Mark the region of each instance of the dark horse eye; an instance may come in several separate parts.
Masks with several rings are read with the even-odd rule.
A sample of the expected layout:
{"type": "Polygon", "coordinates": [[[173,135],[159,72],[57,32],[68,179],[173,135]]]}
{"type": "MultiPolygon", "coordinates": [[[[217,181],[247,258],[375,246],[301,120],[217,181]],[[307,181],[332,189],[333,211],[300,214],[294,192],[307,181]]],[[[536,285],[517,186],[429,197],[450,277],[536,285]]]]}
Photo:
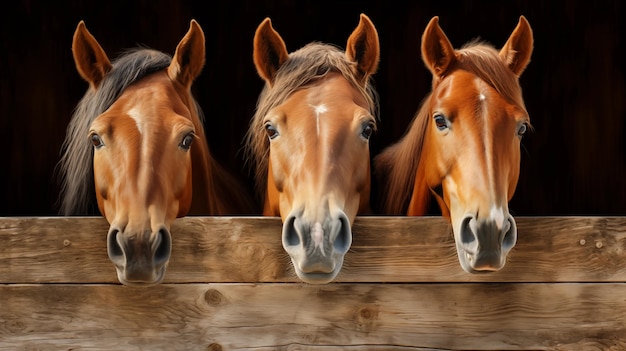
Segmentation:
{"type": "Polygon", "coordinates": [[[184,150],[189,150],[193,142],[195,136],[193,132],[186,134],[183,138],[183,139],[179,145],[179,147],[183,149],[184,150]]]}
{"type": "Polygon", "coordinates": [[[525,134],[528,128],[527,123],[522,123],[519,127],[517,134],[521,137],[522,136],[525,134]]]}
{"type": "Polygon", "coordinates": [[[279,134],[276,128],[269,123],[266,123],[265,126],[265,130],[267,135],[269,139],[273,139],[277,137],[279,134]]]}
{"type": "Polygon", "coordinates": [[[435,114],[434,117],[434,119],[437,129],[441,131],[449,127],[446,119],[444,115],[440,114],[435,114]]]}
{"type": "Polygon", "coordinates": [[[90,136],[90,140],[91,142],[94,146],[97,150],[98,149],[105,145],[104,144],[101,138],[98,134],[94,133],[93,132],[90,136]]]}
{"type": "Polygon", "coordinates": [[[369,140],[374,131],[375,127],[373,123],[372,122],[368,122],[364,127],[361,133],[361,136],[367,140],[369,140]]]}

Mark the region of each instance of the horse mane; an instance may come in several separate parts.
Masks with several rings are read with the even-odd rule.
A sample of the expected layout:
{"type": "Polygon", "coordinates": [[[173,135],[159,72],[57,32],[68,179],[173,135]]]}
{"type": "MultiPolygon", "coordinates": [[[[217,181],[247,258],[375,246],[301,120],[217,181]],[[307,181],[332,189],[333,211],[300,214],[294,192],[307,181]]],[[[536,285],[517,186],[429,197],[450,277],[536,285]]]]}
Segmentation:
{"type": "MultiPolygon", "coordinates": [[[[94,119],[108,109],[128,86],[150,74],[168,67],[171,61],[171,56],[162,52],[143,47],[125,50],[119,57],[112,62],[112,69],[105,77],[97,89],[90,87],[76,107],[67,128],[66,137],[62,146],[62,155],[57,167],[61,177],[60,212],[64,215],[89,214],[91,198],[95,190],[93,180],[93,148],[87,136],[90,126],[94,119]]],[[[196,109],[200,112],[199,107],[196,103],[196,109]]]]}
{"type": "Polygon", "coordinates": [[[499,55],[499,51],[490,44],[478,40],[474,40],[464,45],[461,49],[457,50],[459,62],[459,69],[468,71],[487,83],[493,88],[505,99],[509,102],[525,110],[525,105],[522,96],[522,90],[519,84],[519,79],[502,60],[499,55]]]}
{"type": "Polygon", "coordinates": [[[429,110],[423,106],[426,106],[432,94],[430,94],[422,101],[421,106],[410,125],[409,129],[400,141],[386,148],[374,158],[374,174],[377,179],[382,180],[381,191],[385,196],[381,198],[382,203],[380,207],[383,213],[390,214],[403,214],[407,211],[408,205],[415,179],[416,172],[419,165],[425,132],[428,125],[429,117],[429,110]]]}
{"type": "MultiPolygon", "coordinates": [[[[400,215],[406,213],[420,162],[425,133],[431,119],[429,115],[428,107],[432,96],[432,90],[422,102],[418,111],[414,117],[409,129],[400,141],[388,147],[374,158],[375,170],[375,176],[379,179],[387,179],[383,183],[381,191],[385,194],[381,209],[383,213],[400,215]]],[[[517,77],[504,63],[500,57],[498,51],[490,44],[476,40],[465,44],[461,49],[456,50],[457,62],[449,72],[459,69],[472,73],[495,89],[502,97],[511,103],[525,110],[521,88],[517,77]]]]}
{"type": "Polygon", "coordinates": [[[271,87],[267,82],[257,101],[256,110],[245,137],[245,144],[244,148],[246,162],[254,173],[257,195],[263,199],[266,184],[269,154],[269,140],[265,132],[263,120],[270,110],[285,102],[291,94],[300,89],[305,88],[315,81],[323,78],[330,72],[341,73],[362,96],[366,99],[370,113],[378,120],[378,96],[369,79],[364,86],[357,72],[356,63],[348,60],[342,50],[335,45],[316,42],[312,42],[289,54],[289,58],[281,65],[275,77],[271,87]]]}

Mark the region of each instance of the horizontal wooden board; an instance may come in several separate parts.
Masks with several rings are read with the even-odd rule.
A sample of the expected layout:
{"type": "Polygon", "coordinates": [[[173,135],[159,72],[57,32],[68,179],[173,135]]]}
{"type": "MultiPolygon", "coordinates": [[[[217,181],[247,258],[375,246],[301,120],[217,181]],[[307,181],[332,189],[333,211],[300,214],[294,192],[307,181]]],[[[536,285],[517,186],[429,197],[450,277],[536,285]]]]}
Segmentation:
{"type": "MultiPolygon", "coordinates": [[[[353,244],[346,256],[344,266],[335,282],[380,282],[396,283],[407,282],[626,282],[626,217],[518,217],[518,244],[511,252],[505,268],[500,272],[476,275],[465,273],[458,263],[450,226],[444,219],[437,217],[357,217],[353,227],[353,244]]],[[[186,217],[175,221],[172,228],[173,244],[172,258],[165,279],[165,283],[192,283],[229,282],[257,283],[270,282],[299,282],[281,245],[281,223],[279,218],[259,217],[186,217]]],[[[118,283],[115,270],[106,253],[106,235],[109,225],[100,217],[51,217],[47,218],[0,218],[0,283],[118,283]]]]}
{"type": "Polygon", "coordinates": [[[626,283],[514,283],[364,284],[345,283],[317,286],[297,283],[263,284],[212,283],[208,284],[162,284],[149,289],[111,285],[0,285],[0,349],[7,350],[328,350],[533,350],[624,350],[626,346],[626,283]]]}

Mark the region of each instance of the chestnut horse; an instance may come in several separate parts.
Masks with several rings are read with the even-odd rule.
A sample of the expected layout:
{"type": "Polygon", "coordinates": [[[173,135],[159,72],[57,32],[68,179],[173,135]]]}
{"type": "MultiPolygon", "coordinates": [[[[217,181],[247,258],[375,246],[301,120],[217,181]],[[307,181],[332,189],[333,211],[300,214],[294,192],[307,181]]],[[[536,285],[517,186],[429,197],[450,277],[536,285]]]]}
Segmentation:
{"type": "Polygon", "coordinates": [[[256,181],[265,216],[280,216],[283,222],[282,243],[292,262],[297,276],[304,282],[322,284],[332,281],[340,271],[344,257],[352,242],[351,226],[357,213],[369,213],[370,181],[369,138],[376,129],[377,107],[377,96],[369,81],[370,76],[376,71],[379,59],[378,33],[368,17],[361,14],[359,24],[349,37],[345,52],[332,45],[313,42],[289,54],[282,38],[272,27],[269,17],[260,24],[255,33],[253,58],[258,73],[266,84],[258,99],[257,109],[246,136],[247,155],[256,170],[256,181]]]}
{"type": "Polygon", "coordinates": [[[91,194],[95,192],[98,208],[110,225],[107,239],[108,255],[116,268],[119,281],[124,284],[146,286],[161,283],[170,257],[172,241],[170,227],[174,219],[189,214],[217,215],[222,214],[253,213],[252,197],[212,158],[206,142],[201,111],[190,90],[193,81],[200,73],[205,61],[205,42],[204,33],[196,21],[192,20],[188,31],[177,47],[174,57],[152,49],[140,48],[129,50],[112,62],[82,21],[78,24],[73,39],[72,49],[77,70],[89,84],[89,89],[78,105],[68,127],[62,158],[59,165],[63,182],[61,212],[66,215],[85,213],[91,194]]]}
{"type": "Polygon", "coordinates": [[[522,97],[519,78],[529,62],[533,45],[532,30],[523,15],[505,45],[498,51],[486,43],[474,42],[467,44],[459,50],[455,50],[439,25],[437,16],[432,19],[423,34],[421,47],[423,60],[433,76],[432,91],[424,100],[409,129],[400,141],[384,150],[374,160],[375,174],[382,179],[382,212],[389,214],[425,215],[431,195],[435,197],[443,215],[451,221],[459,262],[465,271],[473,273],[500,270],[505,264],[507,255],[516,242],[517,234],[516,223],[508,209],[508,203],[514,194],[520,171],[520,145],[523,134],[530,128],[530,121],[522,97]]]}

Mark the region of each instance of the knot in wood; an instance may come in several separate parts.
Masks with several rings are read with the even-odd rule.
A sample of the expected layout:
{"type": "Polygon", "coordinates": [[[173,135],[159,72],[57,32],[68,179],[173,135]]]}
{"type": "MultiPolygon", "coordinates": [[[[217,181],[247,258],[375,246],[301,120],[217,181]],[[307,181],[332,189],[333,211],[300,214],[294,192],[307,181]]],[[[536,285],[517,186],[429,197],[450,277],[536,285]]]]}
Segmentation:
{"type": "Polygon", "coordinates": [[[207,351],[222,351],[223,349],[221,345],[217,343],[213,343],[208,346],[207,351]]]}
{"type": "Polygon", "coordinates": [[[359,313],[361,318],[364,319],[368,319],[366,320],[372,319],[373,315],[373,313],[369,308],[365,307],[365,308],[360,309],[359,313]]]}
{"type": "Polygon", "coordinates": [[[379,313],[377,305],[368,305],[370,306],[365,306],[358,309],[355,314],[356,330],[363,332],[370,332],[374,330],[378,322],[378,315],[379,313]]]}
{"type": "MultiPolygon", "coordinates": [[[[224,297],[218,290],[214,289],[210,289],[206,291],[205,295],[205,299],[208,304],[214,306],[221,305],[224,301],[224,297]]],[[[219,351],[220,349],[221,351],[221,345],[220,347],[219,351]]],[[[214,349],[209,349],[212,350],[214,349]]]]}

